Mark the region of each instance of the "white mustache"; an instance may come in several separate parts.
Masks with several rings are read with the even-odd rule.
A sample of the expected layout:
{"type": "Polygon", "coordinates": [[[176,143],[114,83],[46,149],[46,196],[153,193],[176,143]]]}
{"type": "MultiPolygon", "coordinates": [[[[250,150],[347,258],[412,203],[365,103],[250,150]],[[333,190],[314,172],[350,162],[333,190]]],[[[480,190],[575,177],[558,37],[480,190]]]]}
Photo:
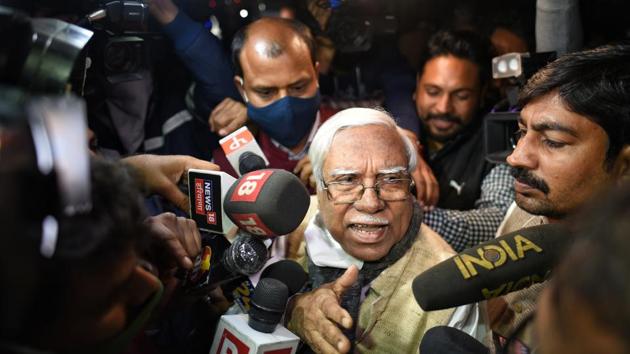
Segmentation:
{"type": "Polygon", "coordinates": [[[389,220],[382,218],[370,215],[361,215],[354,218],[354,219],[350,221],[350,224],[372,224],[387,225],[389,224],[389,220]]]}

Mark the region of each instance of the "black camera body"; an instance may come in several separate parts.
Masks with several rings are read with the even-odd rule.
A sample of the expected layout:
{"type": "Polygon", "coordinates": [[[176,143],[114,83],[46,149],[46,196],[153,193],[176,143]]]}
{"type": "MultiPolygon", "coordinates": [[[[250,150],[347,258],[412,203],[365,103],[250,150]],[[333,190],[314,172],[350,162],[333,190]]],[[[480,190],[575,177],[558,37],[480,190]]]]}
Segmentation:
{"type": "Polygon", "coordinates": [[[539,53],[508,53],[492,59],[492,75],[494,79],[504,79],[509,81],[506,87],[507,100],[495,106],[495,111],[489,113],[483,118],[485,134],[484,148],[486,160],[492,163],[506,163],[506,159],[512,152],[516,144],[514,137],[518,129],[518,119],[521,111],[517,108],[518,94],[529,78],[548,63],[556,59],[556,52],[541,52],[539,53]]]}
{"type": "Polygon", "coordinates": [[[143,36],[148,33],[148,23],[149,19],[148,6],[144,1],[101,0],[92,2],[90,11],[78,25],[92,30],[96,33],[90,45],[90,56],[100,72],[112,82],[136,80],[142,78],[141,70],[148,66],[147,46],[143,36]]]}

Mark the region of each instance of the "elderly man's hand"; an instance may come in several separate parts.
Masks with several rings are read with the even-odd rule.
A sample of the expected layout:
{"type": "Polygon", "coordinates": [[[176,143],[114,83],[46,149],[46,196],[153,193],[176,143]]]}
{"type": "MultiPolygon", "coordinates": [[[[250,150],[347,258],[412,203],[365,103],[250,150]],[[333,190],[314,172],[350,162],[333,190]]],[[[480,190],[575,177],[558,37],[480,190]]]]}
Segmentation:
{"type": "Polygon", "coordinates": [[[247,120],[247,107],[242,103],[226,97],[221,103],[214,108],[209,117],[208,122],[211,128],[211,131],[216,133],[220,136],[225,136],[246,124],[247,120]]]}
{"type": "Polygon", "coordinates": [[[218,166],[212,163],[194,158],[189,156],[177,155],[164,156],[154,155],[135,155],[120,160],[137,170],[141,185],[150,193],[155,193],[161,195],[182,210],[189,211],[189,198],[176,185],[184,175],[188,169],[219,170],[218,166]]]}
{"type": "Polygon", "coordinates": [[[347,329],[351,329],[353,324],[350,314],[340,306],[340,299],[343,293],[358,280],[358,271],[357,266],[350,266],[343,275],[333,282],[325,284],[313,291],[297,296],[293,301],[290,320],[288,324],[288,329],[295,333],[303,340],[317,353],[346,353],[351,349],[351,344],[341,331],[339,325],[347,329]]]}
{"type": "Polygon", "coordinates": [[[423,158],[421,145],[416,136],[413,132],[402,128],[398,128],[399,131],[411,140],[417,152],[417,162],[416,169],[412,172],[411,176],[416,184],[417,196],[418,201],[425,207],[432,207],[436,205],[439,199],[439,185],[431,169],[423,158]]]}
{"type": "Polygon", "coordinates": [[[293,171],[300,179],[304,184],[305,186],[310,187],[314,189],[316,188],[316,184],[315,177],[313,174],[313,170],[312,165],[308,156],[303,157],[297,164],[293,171]]]}

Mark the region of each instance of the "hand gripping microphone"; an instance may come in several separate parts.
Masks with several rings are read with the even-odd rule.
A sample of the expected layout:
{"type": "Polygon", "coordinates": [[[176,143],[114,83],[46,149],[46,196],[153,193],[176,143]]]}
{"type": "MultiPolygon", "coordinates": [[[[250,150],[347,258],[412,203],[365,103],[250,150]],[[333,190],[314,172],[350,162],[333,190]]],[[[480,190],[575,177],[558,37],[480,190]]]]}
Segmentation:
{"type": "Polygon", "coordinates": [[[567,248],[572,239],[564,227],[556,224],[547,224],[519,230],[470,248],[434,266],[416,277],[413,282],[413,292],[417,302],[426,311],[431,311],[454,307],[496,297],[525,288],[545,280],[549,277],[550,271],[563,251],[567,248]]]}
{"type": "Polygon", "coordinates": [[[308,191],[297,177],[288,171],[277,169],[264,169],[247,173],[238,179],[227,192],[224,202],[224,210],[228,217],[242,230],[262,238],[270,238],[289,233],[299,226],[308,210],[310,199],[308,191]]]}

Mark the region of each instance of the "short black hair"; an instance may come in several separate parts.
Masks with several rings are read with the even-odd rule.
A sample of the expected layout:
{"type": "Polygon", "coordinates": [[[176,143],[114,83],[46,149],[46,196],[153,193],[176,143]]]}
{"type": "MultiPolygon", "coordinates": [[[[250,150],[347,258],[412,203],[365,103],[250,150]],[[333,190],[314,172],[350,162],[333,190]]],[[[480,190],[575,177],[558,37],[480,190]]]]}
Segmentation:
{"type": "Polygon", "coordinates": [[[595,49],[566,54],[537,72],[527,83],[520,94],[519,103],[522,107],[543,96],[556,92],[568,110],[586,117],[602,127],[609,137],[609,145],[606,157],[607,166],[610,168],[624,145],[630,144],[630,44],[606,45],[595,49]]]}
{"type": "MultiPolygon", "coordinates": [[[[94,158],[91,162],[91,186],[92,208],[90,212],[71,216],[58,216],[58,230],[57,251],[50,260],[39,256],[39,280],[37,284],[37,294],[45,294],[45,301],[38,296],[31,304],[19,340],[26,343],[33,338],[32,332],[42,330],[56,319],[63,316],[65,298],[76,274],[89,274],[118,263],[126,252],[134,249],[140,252],[147,244],[149,236],[149,228],[144,222],[147,215],[142,197],[133,170],[121,164],[94,158]]],[[[31,232],[38,232],[40,228],[31,228],[31,232]]],[[[36,253],[40,250],[36,248],[31,251],[36,253]]]]}
{"type": "Polygon", "coordinates": [[[630,183],[608,192],[604,197],[574,217],[574,224],[576,241],[564,258],[555,273],[551,283],[551,300],[553,314],[559,321],[559,329],[566,328],[565,324],[574,309],[575,303],[565,302],[567,298],[575,299],[581,308],[587,309],[604,329],[612,333],[624,343],[626,350],[630,349],[630,301],[630,283],[628,279],[630,275],[630,238],[628,234],[630,227],[630,183]]]}
{"type": "Polygon", "coordinates": [[[481,86],[485,85],[490,79],[491,60],[491,46],[488,38],[482,36],[475,32],[468,30],[443,30],[434,34],[429,40],[425,51],[419,62],[418,70],[418,74],[421,75],[427,62],[437,57],[446,56],[450,55],[462,59],[468,60],[477,65],[479,72],[479,80],[481,86]]]}
{"type": "MultiPolygon", "coordinates": [[[[231,54],[232,60],[235,70],[235,74],[242,77],[243,75],[242,67],[240,61],[240,53],[247,39],[250,26],[261,20],[273,22],[283,25],[295,34],[307,45],[313,65],[316,63],[316,44],[309,28],[305,25],[297,20],[272,17],[266,17],[242,28],[234,35],[231,47],[231,54]]],[[[272,58],[280,55],[285,51],[279,43],[273,43],[272,50],[265,54],[272,58]]]]}

